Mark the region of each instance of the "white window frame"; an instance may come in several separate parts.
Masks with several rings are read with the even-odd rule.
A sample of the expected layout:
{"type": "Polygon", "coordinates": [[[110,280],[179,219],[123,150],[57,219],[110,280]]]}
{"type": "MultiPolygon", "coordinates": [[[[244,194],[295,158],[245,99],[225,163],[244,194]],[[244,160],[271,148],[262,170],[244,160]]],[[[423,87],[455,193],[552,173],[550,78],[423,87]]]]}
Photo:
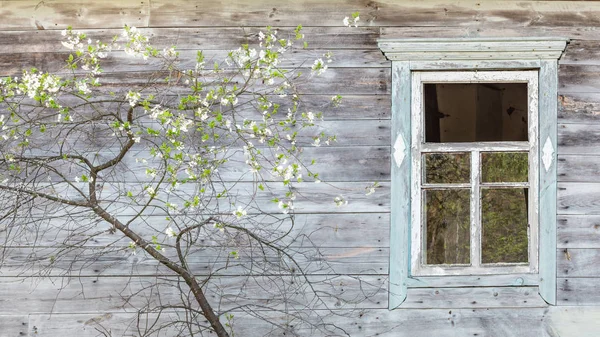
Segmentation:
{"type": "Polygon", "coordinates": [[[411,195],[412,204],[411,211],[411,272],[415,276],[462,275],[522,274],[538,273],[538,173],[537,169],[538,157],[538,70],[522,71],[444,71],[434,72],[418,71],[412,72],[411,127],[412,174],[411,195]],[[528,141],[516,142],[475,142],[453,143],[424,143],[424,85],[427,83],[526,83],[528,100],[528,141]],[[481,235],[480,174],[480,153],[485,151],[496,152],[527,151],[529,160],[528,183],[498,183],[496,187],[528,187],[528,263],[481,264],[481,235]],[[425,230],[425,209],[423,199],[425,189],[437,187],[430,184],[423,184],[422,154],[427,153],[449,153],[453,152],[470,153],[471,171],[470,184],[444,184],[440,187],[469,187],[471,192],[470,213],[470,262],[469,266],[459,265],[425,265],[426,242],[423,238],[425,230]]]}

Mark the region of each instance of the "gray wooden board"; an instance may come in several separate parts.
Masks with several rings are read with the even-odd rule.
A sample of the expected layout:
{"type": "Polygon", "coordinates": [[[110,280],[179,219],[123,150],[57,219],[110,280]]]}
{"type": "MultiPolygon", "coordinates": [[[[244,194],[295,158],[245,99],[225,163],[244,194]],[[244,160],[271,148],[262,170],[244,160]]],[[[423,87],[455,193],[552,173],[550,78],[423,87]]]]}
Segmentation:
{"type": "Polygon", "coordinates": [[[600,82],[599,78],[600,70],[600,66],[596,65],[561,65],[559,67],[559,73],[558,90],[559,94],[584,93],[596,93],[600,91],[600,82]]]}
{"type": "MultiPolygon", "coordinates": [[[[390,120],[391,112],[391,100],[389,95],[343,95],[338,106],[332,106],[332,95],[310,94],[298,93],[298,111],[303,112],[322,112],[324,120],[331,121],[363,120],[368,119],[390,120]]],[[[75,118],[83,118],[95,115],[99,111],[109,111],[114,112],[117,108],[121,113],[125,113],[123,107],[118,104],[125,102],[126,91],[119,96],[104,95],[100,93],[92,99],[87,106],[81,106],[82,100],[69,95],[60,96],[58,100],[63,107],[79,107],[71,110],[75,118]]],[[[255,97],[248,94],[240,94],[238,98],[239,103],[235,108],[235,114],[242,118],[258,121],[264,117],[263,112],[249,102],[255,101],[255,97]]],[[[271,117],[276,121],[285,120],[288,109],[293,107],[290,96],[282,97],[275,95],[266,95],[273,104],[279,104],[279,112],[271,117]]],[[[175,106],[179,104],[181,97],[168,94],[164,96],[163,106],[175,106]]],[[[228,108],[222,107],[224,115],[230,114],[228,108]]],[[[317,125],[321,120],[316,120],[317,125]]],[[[136,113],[144,111],[140,109],[136,113]]]]}
{"type": "MultiPolygon", "coordinates": [[[[314,77],[307,81],[299,81],[297,87],[299,92],[303,94],[349,95],[356,94],[389,94],[391,73],[389,68],[335,68],[328,70],[320,76],[314,77]]],[[[129,90],[136,87],[145,87],[149,80],[149,76],[155,75],[156,84],[153,86],[161,91],[166,88],[164,80],[166,73],[157,74],[150,72],[120,72],[118,73],[105,73],[99,77],[103,88],[108,91],[129,90]]],[[[173,93],[187,93],[190,89],[185,87],[183,81],[179,81],[177,85],[170,88],[173,93]]],[[[219,79],[226,75],[233,76],[233,74],[220,73],[218,77],[203,77],[208,82],[219,79]]],[[[258,84],[253,86],[255,90],[274,89],[272,86],[258,84]]],[[[239,78],[232,78],[233,82],[242,80],[239,78]]],[[[310,75],[305,74],[304,80],[310,75]]]]}
{"type": "Polygon", "coordinates": [[[350,2],[342,0],[323,2],[316,0],[307,0],[290,3],[283,3],[273,0],[234,2],[205,1],[200,4],[194,2],[166,0],[148,2],[128,1],[116,6],[111,2],[104,2],[93,5],[66,0],[48,3],[28,0],[24,1],[8,1],[3,5],[5,12],[2,17],[6,29],[61,29],[69,25],[77,27],[120,27],[124,25],[174,27],[172,26],[203,27],[283,25],[294,26],[299,24],[319,26],[342,26],[342,19],[354,11],[362,9],[361,22],[366,25],[391,26],[401,25],[434,26],[512,27],[532,26],[537,27],[573,27],[584,19],[590,26],[598,22],[596,14],[600,10],[596,4],[589,2],[577,6],[579,2],[557,1],[538,2],[534,1],[488,1],[484,2],[468,1],[450,6],[445,2],[440,0],[421,3],[373,2],[362,8],[350,2]],[[563,13],[572,12],[571,16],[563,13]]]}
{"type": "MultiPolygon", "coordinates": [[[[550,328],[565,332],[567,327],[572,327],[571,318],[581,323],[580,329],[584,334],[576,336],[593,337],[597,336],[584,333],[598,324],[592,320],[594,316],[586,315],[588,322],[575,318],[573,314],[597,313],[598,309],[582,310],[570,307],[555,308],[489,309],[400,309],[396,310],[378,309],[365,311],[347,312],[333,310],[330,314],[319,312],[308,317],[316,322],[319,317],[325,323],[332,323],[341,328],[350,336],[421,337],[494,336],[501,337],[557,337],[546,332],[550,328]]],[[[101,313],[97,314],[37,314],[29,316],[29,325],[37,327],[36,336],[49,337],[59,336],[68,331],[79,337],[97,336],[94,326],[111,326],[115,335],[121,336],[127,329],[127,324],[136,317],[132,314],[122,313],[101,313]]],[[[239,312],[234,312],[234,328],[238,336],[273,336],[283,334],[278,330],[272,330],[258,319],[239,312]]],[[[272,321],[290,329],[299,336],[315,336],[315,332],[302,327],[296,329],[288,325],[299,323],[282,314],[272,314],[272,321]]],[[[561,333],[560,337],[569,337],[574,335],[565,335],[561,333]]],[[[173,318],[175,314],[166,314],[173,318]]]]}
{"type": "Polygon", "coordinates": [[[581,306],[596,305],[600,305],[600,289],[597,284],[600,284],[600,278],[565,278],[559,277],[557,280],[557,303],[559,306],[568,305],[581,306]]]}
{"type": "MultiPolygon", "coordinates": [[[[159,300],[164,304],[179,304],[181,294],[172,279],[152,277],[86,277],[73,279],[63,278],[41,279],[33,278],[23,281],[18,278],[0,278],[0,314],[55,313],[84,313],[136,311],[136,309],[149,304],[156,305],[159,300]],[[161,296],[150,296],[153,289],[155,295],[157,291],[161,296]],[[160,288],[152,287],[157,282],[160,288]]],[[[259,310],[295,309],[324,309],[328,308],[349,309],[359,308],[366,309],[387,308],[387,276],[364,275],[362,276],[308,276],[312,287],[320,295],[320,300],[315,298],[315,294],[304,281],[290,283],[292,278],[277,276],[243,277],[211,277],[210,284],[203,286],[209,301],[216,305],[216,310],[225,310],[252,304],[260,306],[259,310]]]]}
{"type": "MultiPolygon", "coordinates": [[[[353,249],[381,247],[389,247],[389,213],[349,213],[345,214],[317,213],[295,215],[295,224],[289,234],[290,238],[304,238],[306,241],[298,241],[290,247],[296,247],[349,248],[353,249]]],[[[28,224],[18,225],[26,228],[26,233],[20,234],[13,240],[6,242],[6,230],[0,231],[0,240],[3,246],[15,247],[59,247],[63,244],[82,247],[94,247],[98,248],[112,244],[118,247],[127,247],[130,240],[108,232],[110,227],[106,223],[97,225],[82,216],[78,221],[76,217],[74,222],[66,223],[64,218],[58,217],[46,220],[38,225],[28,224]],[[98,233],[89,240],[84,242],[79,242],[88,234],[98,233]]],[[[169,224],[164,216],[150,216],[131,223],[130,228],[144,237],[149,238],[157,233],[162,234],[169,224]]],[[[209,246],[214,246],[217,241],[207,238],[198,242],[198,247],[209,246]]],[[[290,229],[291,225],[289,221],[279,228],[282,232],[290,229]]],[[[273,220],[266,216],[263,223],[273,220]]]]}
{"type": "Polygon", "coordinates": [[[450,309],[463,308],[483,308],[506,307],[546,307],[547,305],[538,293],[538,287],[496,287],[492,288],[484,287],[463,287],[459,288],[409,288],[406,300],[399,307],[403,309],[414,308],[424,309],[429,308],[446,308],[450,309]]]}
{"type": "MultiPolygon", "coordinates": [[[[326,183],[303,182],[294,186],[294,192],[297,196],[294,205],[296,214],[323,213],[375,213],[390,212],[390,184],[386,182],[380,183],[373,195],[366,195],[365,190],[370,184],[362,182],[326,183]],[[337,205],[333,200],[341,195],[350,205],[337,205]]],[[[216,187],[217,192],[227,191],[227,198],[223,197],[217,200],[210,199],[206,207],[231,214],[232,202],[239,206],[248,205],[248,214],[276,214],[282,212],[274,198],[284,198],[290,188],[280,183],[272,183],[266,184],[264,191],[259,190],[257,184],[248,182],[230,183],[226,182],[216,187]]],[[[115,198],[119,198],[123,201],[124,190],[133,190],[132,185],[125,183],[105,184],[98,191],[98,198],[100,205],[110,212],[125,217],[136,214],[142,208],[127,202],[121,204],[115,203],[115,198]]],[[[165,202],[177,203],[181,207],[182,199],[165,192],[161,201],[158,197],[151,202],[145,211],[145,215],[166,215],[164,208],[165,202]]],[[[72,189],[63,189],[64,184],[54,184],[53,189],[60,195],[73,201],[81,201],[86,199],[72,189]]],[[[190,196],[196,193],[198,186],[194,184],[181,184],[178,189],[178,194],[190,196]]],[[[72,211],[70,205],[59,210],[55,209],[51,216],[55,217],[64,215],[68,211],[72,211]]],[[[48,209],[31,209],[32,216],[40,216],[40,212],[45,212],[44,216],[48,216],[48,209]]],[[[137,185],[140,190],[144,185],[137,185]]]]}
{"type": "MultiPolygon", "coordinates": [[[[134,255],[130,249],[123,249],[119,251],[104,253],[102,249],[73,250],[64,254],[55,254],[56,249],[36,247],[36,248],[12,248],[3,256],[0,266],[0,277],[57,276],[68,276],[79,277],[132,276],[174,275],[172,271],[161,265],[154,259],[140,251],[134,255]],[[49,256],[59,256],[51,262],[49,256]]],[[[358,275],[362,274],[379,275],[387,275],[389,262],[389,249],[373,247],[341,248],[315,248],[287,248],[286,252],[294,257],[294,264],[285,259],[287,265],[311,275],[321,274],[332,275],[358,275]]],[[[218,275],[258,275],[262,274],[281,275],[291,275],[289,269],[281,270],[277,268],[280,258],[273,251],[266,251],[266,256],[260,258],[261,252],[255,249],[250,250],[244,247],[209,247],[194,250],[185,260],[192,273],[199,276],[218,275]],[[237,251],[239,258],[231,258],[230,251],[237,251]],[[264,264],[268,265],[265,269],[264,264]]],[[[169,248],[163,253],[174,261],[178,261],[174,248],[169,248]]]]}
{"type": "Polygon", "coordinates": [[[558,98],[559,102],[558,107],[558,122],[562,124],[573,123],[593,123],[595,124],[600,123],[600,93],[570,93],[561,95],[558,98]]]}
{"type": "Polygon", "coordinates": [[[588,155],[596,155],[600,154],[598,144],[600,141],[600,124],[592,123],[588,123],[584,124],[558,124],[558,137],[557,142],[559,155],[567,154],[588,155]]]}
{"type": "Polygon", "coordinates": [[[587,214],[600,214],[600,183],[558,183],[558,193],[557,208],[558,214],[576,214],[580,215],[587,214]]]}
{"type": "MultiPolygon", "coordinates": [[[[171,28],[150,28],[138,27],[140,32],[149,37],[150,43],[160,50],[167,47],[175,46],[180,50],[223,50],[236,49],[242,44],[259,45],[258,32],[265,31],[265,26],[253,27],[240,27],[236,25],[231,27],[223,27],[216,29],[212,27],[198,28],[189,28],[184,26],[171,28]]],[[[308,44],[307,49],[309,50],[317,48],[329,50],[346,49],[367,49],[378,50],[376,41],[379,36],[379,27],[362,27],[358,29],[349,29],[345,27],[304,27],[302,31],[308,44]]],[[[0,30],[0,54],[61,52],[68,51],[60,44],[64,39],[60,30],[14,31],[0,30]]],[[[115,29],[103,27],[97,27],[89,29],[76,29],[76,31],[84,33],[92,40],[111,41],[113,37],[122,34],[122,25],[115,29]]],[[[272,28],[278,31],[278,35],[282,38],[295,38],[294,28],[276,26],[272,28]]],[[[118,45],[114,50],[122,50],[124,46],[118,45]]]]}
{"type": "MultiPolygon", "coordinates": [[[[318,147],[306,146],[298,156],[298,160],[305,164],[307,169],[314,173],[318,173],[321,180],[327,182],[364,182],[368,183],[390,181],[390,148],[383,146],[345,146],[341,147],[327,146],[318,147]]],[[[138,151],[134,148],[131,154],[126,156],[114,169],[108,170],[100,174],[100,180],[128,182],[136,184],[155,180],[145,173],[145,168],[154,164],[158,167],[158,161],[153,161],[149,151],[138,151]],[[136,161],[143,158],[147,160],[149,164],[142,164],[136,161]]],[[[228,161],[218,167],[219,179],[230,182],[237,181],[253,181],[257,179],[251,171],[251,167],[246,164],[242,148],[230,148],[226,156],[228,161]]],[[[110,160],[118,154],[118,148],[111,151],[100,143],[85,147],[85,151],[76,151],[84,154],[93,160],[95,164],[110,160]]],[[[77,163],[67,162],[69,163],[56,163],[52,166],[63,173],[81,169],[77,163]]],[[[261,172],[263,181],[280,181],[281,179],[267,172],[271,166],[259,159],[264,166],[261,172]]],[[[63,180],[59,175],[50,173],[51,179],[57,182],[63,180]]],[[[72,180],[71,174],[67,174],[67,178],[72,180]]],[[[42,155],[50,155],[49,151],[42,155]]],[[[302,175],[306,177],[305,169],[302,175]]],[[[78,144],[83,145],[81,140],[78,144]]]]}
{"type": "Polygon", "coordinates": [[[3,23],[3,30],[26,29],[38,30],[51,29],[63,29],[68,26],[91,27],[121,27],[125,25],[134,26],[147,26],[150,13],[147,1],[127,0],[117,2],[81,2],[70,0],[54,2],[41,2],[33,0],[24,1],[5,1],[2,5],[2,12],[0,19],[3,23]]]}
{"type": "Polygon", "coordinates": [[[600,268],[598,267],[600,264],[600,249],[594,249],[562,248],[557,250],[557,277],[593,277],[600,278],[600,268]]]}
{"type": "Polygon", "coordinates": [[[600,156],[590,155],[561,155],[558,157],[557,178],[559,182],[600,182],[600,156]]]}
{"type": "Polygon", "coordinates": [[[600,216],[596,215],[558,215],[557,232],[557,244],[558,248],[600,248],[600,216]]]}
{"type": "Polygon", "coordinates": [[[417,2],[376,2],[370,3],[361,8],[350,2],[341,0],[324,2],[316,0],[302,1],[284,4],[274,0],[257,2],[248,0],[243,2],[244,12],[239,12],[239,3],[206,2],[201,6],[181,0],[177,1],[158,0],[151,2],[149,26],[162,26],[171,27],[175,24],[191,26],[218,26],[241,25],[255,26],[267,23],[271,25],[303,25],[340,26],[342,18],[357,10],[361,11],[361,22],[372,25],[385,26],[484,26],[488,25],[496,27],[517,26],[576,26],[584,17],[590,26],[598,22],[594,14],[600,10],[596,4],[577,5],[569,2],[539,2],[527,1],[523,2],[489,1],[483,2],[467,1],[452,5],[440,0],[423,3],[417,2]],[[574,12],[565,16],[564,12],[574,12]]]}
{"type": "Polygon", "coordinates": [[[8,337],[14,337],[27,336],[29,332],[29,319],[27,315],[0,315],[0,335],[8,337]]]}
{"type": "Polygon", "coordinates": [[[548,26],[544,27],[534,26],[513,26],[505,25],[500,28],[492,24],[488,25],[465,25],[461,27],[437,26],[407,26],[399,25],[395,27],[381,27],[381,38],[429,38],[433,37],[446,38],[479,37],[489,38],[495,37],[567,37],[571,39],[597,41],[600,39],[599,32],[600,28],[592,24],[586,25],[585,20],[580,20],[577,26],[548,26]]]}
{"type": "MultiPolygon", "coordinates": [[[[0,75],[13,74],[34,67],[41,70],[56,73],[68,73],[65,67],[69,52],[53,53],[25,53],[0,53],[0,75]]],[[[332,62],[327,64],[328,68],[357,68],[361,67],[368,68],[384,68],[389,67],[389,63],[379,51],[371,49],[359,50],[348,49],[333,51],[332,62]]],[[[104,72],[139,71],[159,70],[162,65],[161,60],[151,59],[146,61],[141,58],[128,55],[124,52],[112,52],[104,59],[99,61],[104,72]]],[[[304,68],[308,69],[312,67],[316,59],[325,59],[323,55],[331,50],[304,50],[300,49],[282,55],[279,65],[286,68],[304,68]]],[[[227,62],[229,50],[211,50],[203,52],[206,62],[211,67],[216,61],[224,68],[228,68],[227,62]]],[[[184,69],[193,69],[196,64],[197,51],[184,50],[179,52],[179,59],[178,66],[184,69]]]]}

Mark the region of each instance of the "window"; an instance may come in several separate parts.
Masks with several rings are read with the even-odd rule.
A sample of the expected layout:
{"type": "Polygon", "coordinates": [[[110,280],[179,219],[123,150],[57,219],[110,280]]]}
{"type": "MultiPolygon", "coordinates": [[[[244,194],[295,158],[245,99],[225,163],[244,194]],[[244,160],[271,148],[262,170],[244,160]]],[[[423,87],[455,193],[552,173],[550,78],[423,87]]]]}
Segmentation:
{"type": "Polygon", "coordinates": [[[537,71],[421,72],[412,72],[411,134],[412,138],[411,232],[412,236],[411,267],[412,275],[477,275],[537,272],[537,181],[537,100],[537,71]]]}
{"type": "Polygon", "coordinates": [[[389,309],[400,307],[413,288],[442,287],[499,287],[524,286],[537,289],[541,298],[551,305],[556,302],[556,164],[558,61],[566,46],[567,38],[477,39],[385,39],[378,42],[386,58],[392,61],[392,159],[389,309]]]}

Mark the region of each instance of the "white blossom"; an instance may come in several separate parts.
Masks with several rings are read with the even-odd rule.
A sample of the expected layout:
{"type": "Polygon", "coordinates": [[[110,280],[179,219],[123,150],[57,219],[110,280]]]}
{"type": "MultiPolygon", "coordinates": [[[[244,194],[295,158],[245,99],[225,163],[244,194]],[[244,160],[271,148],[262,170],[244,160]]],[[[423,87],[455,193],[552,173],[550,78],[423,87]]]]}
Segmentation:
{"type": "Polygon", "coordinates": [[[169,237],[175,237],[177,236],[176,232],[171,228],[173,227],[168,227],[165,231],[166,235],[169,237]]]}

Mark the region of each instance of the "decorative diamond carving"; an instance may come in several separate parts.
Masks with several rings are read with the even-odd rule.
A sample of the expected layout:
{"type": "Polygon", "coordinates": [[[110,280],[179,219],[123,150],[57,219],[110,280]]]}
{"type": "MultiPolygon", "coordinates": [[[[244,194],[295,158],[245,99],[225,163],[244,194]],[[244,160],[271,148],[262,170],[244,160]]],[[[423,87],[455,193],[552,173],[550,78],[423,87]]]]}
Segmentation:
{"type": "Polygon", "coordinates": [[[542,152],[543,152],[542,157],[542,161],[546,172],[548,172],[553,162],[554,158],[554,150],[550,137],[548,137],[545,142],[542,152]]]}
{"type": "Polygon", "coordinates": [[[394,145],[394,154],[393,152],[395,162],[398,168],[399,167],[400,167],[406,155],[406,148],[402,135],[398,135],[398,136],[394,145]]]}

